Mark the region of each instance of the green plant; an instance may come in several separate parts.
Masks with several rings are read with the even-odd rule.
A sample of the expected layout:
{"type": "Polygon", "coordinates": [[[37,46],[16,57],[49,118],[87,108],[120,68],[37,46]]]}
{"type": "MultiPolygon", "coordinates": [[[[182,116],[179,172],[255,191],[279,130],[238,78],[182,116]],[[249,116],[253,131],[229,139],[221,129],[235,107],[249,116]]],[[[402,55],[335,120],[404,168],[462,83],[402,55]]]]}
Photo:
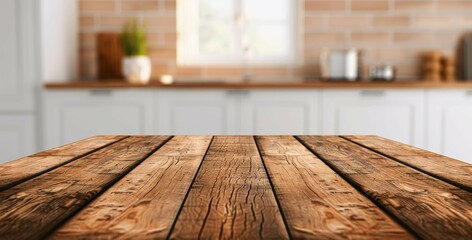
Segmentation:
{"type": "Polygon", "coordinates": [[[121,45],[123,51],[126,56],[142,56],[147,54],[147,47],[145,27],[144,24],[140,24],[136,18],[126,21],[125,23],[120,37],[121,45]]]}

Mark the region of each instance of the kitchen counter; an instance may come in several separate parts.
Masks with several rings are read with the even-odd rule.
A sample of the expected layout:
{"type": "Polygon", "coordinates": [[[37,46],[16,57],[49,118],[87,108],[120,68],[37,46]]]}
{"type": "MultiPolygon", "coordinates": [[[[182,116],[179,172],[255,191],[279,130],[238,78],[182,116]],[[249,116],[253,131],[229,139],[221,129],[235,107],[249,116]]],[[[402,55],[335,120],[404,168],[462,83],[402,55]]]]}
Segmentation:
{"type": "Polygon", "coordinates": [[[334,89],[392,89],[419,89],[423,88],[438,89],[472,89],[472,82],[463,82],[441,83],[420,81],[378,82],[333,82],[311,81],[272,82],[250,82],[246,83],[238,82],[188,82],[176,83],[169,85],[163,85],[156,81],[152,81],[147,84],[140,84],[128,83],[124,81],[74,81],[70,82],[52,82],[44,84],[44,88],[52,90],[57,89],[120,89],[133,88],[150,89],[154,88],[165,89],[308,89],[306,88],[321,89],[325,88],[334,89]]]}
{"type": "Polygon", "coordinates": [[[160,239],[230,238],[291,239],[334,239],[339,238],[374,239],[464,239],[472,235],[472,186],[472,165],[377,136],[178,136],[150,135],[146,136],[97,136],[0,165],[0,236],[7,239],[75,239],[114,238],[137,239],[147,238],[160,239]]]}

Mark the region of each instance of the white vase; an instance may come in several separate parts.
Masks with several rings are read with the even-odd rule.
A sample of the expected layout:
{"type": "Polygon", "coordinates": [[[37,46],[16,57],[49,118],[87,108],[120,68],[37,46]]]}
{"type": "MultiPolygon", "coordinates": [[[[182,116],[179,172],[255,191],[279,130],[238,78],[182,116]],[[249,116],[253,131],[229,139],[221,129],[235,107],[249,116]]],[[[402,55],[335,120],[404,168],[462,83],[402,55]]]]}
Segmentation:
{"type": "Polygon", "coordinates": [[[149,57],[145,56],[134,56],[130,57],[125,57],[123,60],[123,73],[128,82],[135,83],[145,83],[149,82],[151,75],[151,62],[149,57]]]}

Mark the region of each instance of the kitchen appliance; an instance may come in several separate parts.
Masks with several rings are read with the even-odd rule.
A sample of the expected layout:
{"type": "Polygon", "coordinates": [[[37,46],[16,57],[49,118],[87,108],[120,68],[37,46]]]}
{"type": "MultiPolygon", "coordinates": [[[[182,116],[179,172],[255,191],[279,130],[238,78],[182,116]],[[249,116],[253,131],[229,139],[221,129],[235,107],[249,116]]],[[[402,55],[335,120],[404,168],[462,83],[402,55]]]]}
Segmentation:
{"type": "Polygon", "coordinates": [[[348,50],[326,50],[322,52],[320,57],[321,67],[321,75],[323,80],[332,81],[354,81],[359,80],[360,76],[360,51],[355,49],[350,49],[348,50]]]}
{"type": "Polygon", "coordinates": [[[395,67],[391,65],[377,65],[375,66],[370,66],[369,69],[369,79],[375,81],[393,81],[395,78],[395,67]]]}

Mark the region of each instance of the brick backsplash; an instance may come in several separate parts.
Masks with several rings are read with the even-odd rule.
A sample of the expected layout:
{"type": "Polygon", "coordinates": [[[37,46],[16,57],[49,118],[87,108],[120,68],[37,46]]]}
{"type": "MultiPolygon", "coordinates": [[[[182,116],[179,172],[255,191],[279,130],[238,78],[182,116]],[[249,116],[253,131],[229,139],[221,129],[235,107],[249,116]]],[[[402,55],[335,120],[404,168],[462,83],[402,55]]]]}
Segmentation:
{"type": "Polygon", "coordinates": [[[296,66],[270,66],[245,69],[240,66],[232,67],[179,67],[176,63],[176,41],[177,37],[176,26],[176,0],[79,0],[80,30],[79,38],[80,52],[80,77],[86,79],[96,78],[97,73],[95,43],[95,34],[99,32],[119,32],[124,21],[129,18],[136,17],[145,21],[148,27],[149,54],[153,64],[153,78],[166,73],[183,78],[214,78],[225,77],[237,79],[247,70],[261,80],[277,80],[298,79],[304,76],[319,77],[319,54],[324,49],[358,48],[363,50],[363,66],[374,64],[394,64],[397,68],[398,77],[402,79],[417,79],[421,76],[419,70],[420,52],[432,49],[438,49],[448,55],[453,55],[461,35],[468,31],[472,31],[472,0],[300,0],[301,12],[303,19],[299,24],[301,28],[300,42],[304,42],[299,51],[300,64],[296,66]]]}

